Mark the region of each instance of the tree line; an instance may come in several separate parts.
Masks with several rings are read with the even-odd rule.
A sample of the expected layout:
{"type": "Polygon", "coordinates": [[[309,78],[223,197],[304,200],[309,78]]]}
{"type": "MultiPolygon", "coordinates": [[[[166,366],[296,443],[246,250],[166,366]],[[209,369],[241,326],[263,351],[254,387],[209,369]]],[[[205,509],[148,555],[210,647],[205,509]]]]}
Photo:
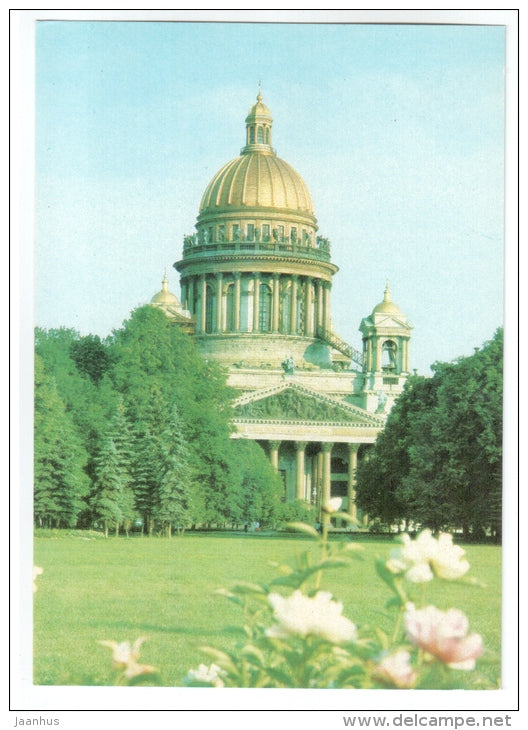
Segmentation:
{"type": "Polygon", "coordinates": [[[415,375],[408,378],[404,390],[389,413],[385,427],[367,456],[357,465],[357,504],[382,526],[401,525],[405,528],[416,526],[439,529],[462,529],[466,538],[492,534],[500,540],[501,531],[502,473],[503,353],[503,331],[499,328],[491,341],[487,342],[471,356],[460,358],[450,363],[435,363],[432,367],[434,375],[430,378],[415,375]]]}
{"type": "Polygon", "coordinates": [[[108,533],[129,532],[134,526],[148,534],[171,534],[194,525],[242,524],[255,521],[268,526],[296,516],[283,501],[283,483],[256,442],[230,439],[233,393],[226,383],[226,372],[218,363],[201,358],[193,341],[157,309],[147,306],[136,309],[122,327],[105,340],[93,335],[81,336],[73,329],[35,329],[34,478],[34,515],[36,527],[98,527],[108,533]]]}

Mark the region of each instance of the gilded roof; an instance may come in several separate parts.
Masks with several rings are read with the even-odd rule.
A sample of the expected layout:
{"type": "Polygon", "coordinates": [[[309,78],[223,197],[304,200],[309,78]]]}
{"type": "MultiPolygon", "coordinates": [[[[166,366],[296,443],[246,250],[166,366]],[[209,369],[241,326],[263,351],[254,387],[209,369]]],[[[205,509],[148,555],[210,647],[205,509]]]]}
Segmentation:
{"type": "Polygon", "coordinates": [[[391,301],[390,296],[390,291],[388,281],[384,293],[384,297],[383,301],[376,305],[373,310],[373,314],[379,313],[386,314],[390,314],[402,316],[402,313],[399,307],[395,303],[391,301]]]}
{"type": "Polygon", "coordinates": [[[215,175],[205,190],[200,206],[200,214],[206,211],[219,212],[219,208],[223,209],[252,207],[280,208],[293,210],[314,215],[313,204],[309,190],[301,176],[287,163],[273,153],[252,151],[248,152],[229,162],[215,175]]]}

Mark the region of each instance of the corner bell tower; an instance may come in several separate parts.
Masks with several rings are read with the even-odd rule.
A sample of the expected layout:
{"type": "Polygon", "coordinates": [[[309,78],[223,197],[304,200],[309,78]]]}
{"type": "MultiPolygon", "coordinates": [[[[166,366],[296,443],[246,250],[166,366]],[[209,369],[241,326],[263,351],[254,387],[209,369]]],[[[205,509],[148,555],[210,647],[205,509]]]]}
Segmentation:
{"type": "Polygon", "coordinates": [[[370,316],[363,319],[359,329],[363,336],[363,363],[364,383],[363,390],[364,408],[371,411],[376,410],[381,413],[389,411],[398,395],[402,392],[405,381],[410,372],[409,359],[409,347],[412,325],[405,315],[391,299],[391,293],[387,281],[383,299],[373,310],[370,316]]]}

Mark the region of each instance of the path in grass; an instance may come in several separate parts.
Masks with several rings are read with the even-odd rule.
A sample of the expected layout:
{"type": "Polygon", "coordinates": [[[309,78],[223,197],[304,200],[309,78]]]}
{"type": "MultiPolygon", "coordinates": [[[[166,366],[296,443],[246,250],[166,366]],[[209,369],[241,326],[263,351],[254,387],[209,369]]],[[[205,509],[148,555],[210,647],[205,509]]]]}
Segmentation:
{"type": "MultiPolygon", "coordinates": [[[[45,570],[39,577],[34,609],[34,684],[73,685],[107,684],[111,681],[109,649],[98,644],[98,640],[132,641],[141,636],[147,636],[140,660],[160,667],[164,686],[180,685],[188,670],[207,660],[197,649],[206,643],[222,649],[232,647],[238,638],[241,615],[237,607],[214,592],[220,588],[228,588],[238,580],[269,583],[277,574],[270,562],[289,562],[296,553],[313,548],[311,541],[302,537],[188,533],[182,538],[163,539],[134,537],[111,539],[55,533],[35,539],[35,563],[45,570]]],[[[469,615],[471,628],[482,634],[487,647],[498,655],[489,675],[497,677],[500,645],[500,548],[493,546],[470,546],[465,549],[472,566],[471,574],[486,584],[488,588],[469,588],[459,583],[436,582],[427,587],[429,601],[441,608],[460,607],[469,615]]],[[[322,586],[344,603],[344,613],[358,625],[375,624],[390,632],[393,620],[383,608],[390,593],[376,575],[373,561],[376,556],[387,557],[392,546],[389,541],[355,538],[362,543],[364,559],[325,573],[322,586]]]]}

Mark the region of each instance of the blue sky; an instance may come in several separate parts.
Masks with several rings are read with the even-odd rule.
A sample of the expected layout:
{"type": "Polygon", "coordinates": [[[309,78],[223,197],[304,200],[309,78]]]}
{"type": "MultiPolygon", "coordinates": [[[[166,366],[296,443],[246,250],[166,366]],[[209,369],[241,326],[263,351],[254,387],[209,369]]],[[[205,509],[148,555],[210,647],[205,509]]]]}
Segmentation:
{"type": "Polygon", "coordinates": [[[385,280],[389,278],[394,299],[414,324],[410,364],[425,375],[434,360],[446,361],[472,352],[503,323],[504,173],[504,28],[500,26],[199,23],[44,21],[36,25],[36,74],[35,324],[45,327],[66,326],[104,336],[120,326],[133,308],[148,301],[158,289],[166,266],[172,290],[179,295],[178,275],[171,265],[180,258],[183,235],[193,231],[201,196],[209,180],[224,163],[238,155],[245,139],[245,118],[262,80],[262,94],[274,117],[273,141],[278,154],[302,175],[311,191],[321,234],[332,241],[332,261],[340,267],[332,288],[333,329],[359,350],[359,321],[382,299],[385,280]]]}

